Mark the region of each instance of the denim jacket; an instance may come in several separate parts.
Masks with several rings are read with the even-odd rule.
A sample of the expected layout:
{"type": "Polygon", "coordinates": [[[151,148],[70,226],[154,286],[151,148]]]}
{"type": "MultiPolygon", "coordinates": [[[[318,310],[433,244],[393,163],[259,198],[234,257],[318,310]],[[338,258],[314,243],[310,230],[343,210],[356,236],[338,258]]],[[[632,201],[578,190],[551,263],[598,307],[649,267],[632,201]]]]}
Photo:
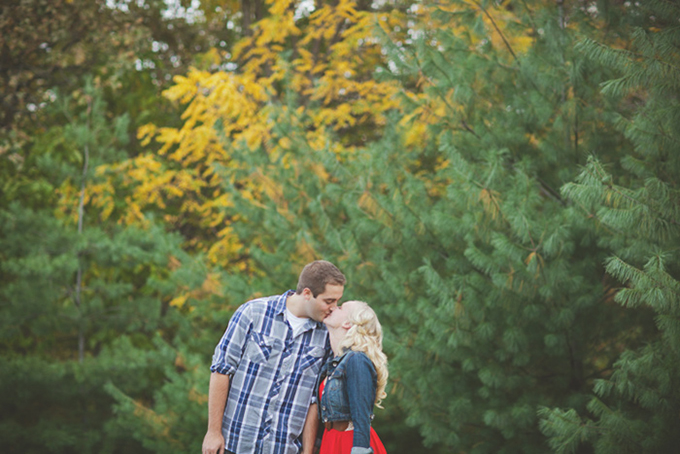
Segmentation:
{"type": "Polygon", "coordinates": [[[373,418],[373,408],[375,400],[377,387],[377,376],[374,365],[365,353],[348,350],[341,355],[327,362],[322,369],[315,390],[318,402],[318,392],[321,381],[328,377],[319,406],[319,415],[323,423],[338,421],[351,421],[354,427],[353,444],[351,454],[372,454],[374,450],[370,449],[370,425],[373,418]]]}

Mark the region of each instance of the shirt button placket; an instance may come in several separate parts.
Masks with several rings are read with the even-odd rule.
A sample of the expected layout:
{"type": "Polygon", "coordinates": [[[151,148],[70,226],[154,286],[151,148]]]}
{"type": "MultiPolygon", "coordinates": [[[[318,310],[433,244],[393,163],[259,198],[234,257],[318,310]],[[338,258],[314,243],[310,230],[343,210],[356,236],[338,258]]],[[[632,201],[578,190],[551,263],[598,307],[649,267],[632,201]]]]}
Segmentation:
{"type": "Polygon", "coordinates": [[[264,433],[261,446],[262,446],[262,452],[263,454],[272,452],[271,439],[270,433],[271,431],[271,426],[272,420],[269,415],[266,421],[265,421],[263,429],[264,433]]]}

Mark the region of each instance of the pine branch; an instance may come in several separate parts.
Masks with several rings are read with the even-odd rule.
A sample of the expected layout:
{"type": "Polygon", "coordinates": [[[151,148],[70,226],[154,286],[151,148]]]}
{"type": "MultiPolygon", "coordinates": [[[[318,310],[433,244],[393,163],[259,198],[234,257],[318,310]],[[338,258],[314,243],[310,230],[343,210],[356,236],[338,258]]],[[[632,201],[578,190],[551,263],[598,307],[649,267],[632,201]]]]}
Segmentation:
{"type": "MultiPolygon", "coordinates": [[[[431,229],[415,212],[408,203],[405,203],[404,206],[424,228],[428,233],[433,240],[439,245],[438,252],[444,259],[448,259],[450,257],[446,252],[446,248],[447,249],[437,236],[431,229]]],[[[402,185],[399,183],[396,183],[403,200],[406,198],[402,185]]]]}
{"type": "MultiPolygon", "coordinates": [[[[663,288],[667,289],[671,292],[676,295],[680,298],[680,290],[676,289],[661,281],[653,277],[647,272],[630,265],[617,256],[615,256],[610,258],[607,262],[607,267],[616,262],[621,266],[638,275],[645,278],[654,283],[655,288],[663,288]]],[[[607,269],[613,276],[614,274],[613,270],[607,269]]],[[[621,273],[615,273],[619,275],[617,277],[622,278],[621,273]]],[[[628,277],[627,281],[631,281],[633,279],[628,277]]],[[[636,286],[639,284],[635,281],[634,284],[636,286]]]]}
{"type": "MultiPolygon", "coordinates": [[[[616,233],[623,236],[623,232],[619,229],[617,229],[605,223],[597,214],[592,212],[581,203],[578,201],[576,201],[572,198],[569,200],[573,202],[586,214],[586,218],[595,219],[598,221],[603,228],[611,233],[616,233]]],[[[569,183],[571,185],[578,186],[574,183],[569,183]]],[[[578,185],[579,186],[583,185],[578,185]]]]}
{"type": "MultiPolygon", "coordinates": [[[[450,103],[446,97],[441,90],[433,80],[422,71],[422,66],[416,55],[416,62],[420,71],[423,76],[432,86],[436,90],[439,97],[446,105],[449,108],[450,112],[455,113],[455,109],[450,103]]],[[[435,60],[432,60],[432,64],[442,73],[451,85],[455,85],[454,81],[451,80],[448,74],[444,69],[439,66],[435,60]]],[[[472,133],[477,139],[481,138],[474,131],[465,121],[463,118],[460,122],[465,131],[472,133]]]]}
{"type": "MultiPolygon", "coordinates": [[[[641,206],[645,206],[658,215],[659,219],[665,220],[673,224],[680,226],[680,222],[673,219],[665,217],[660,211],[651,205],[644,202],[638,200],[622,191],[615,185],[609,182],[605,182],[600,180],[602,185],[608,188],[633,203],[641,206]]],[[[590,171],[587,167],[585,171],[590,171]]]]}
{"type": "MultiPolygon", "coordinates": [[[[414,49],[408,49],[416,63],[416,66],[420,75],[427,80],[436,91],[439,97],[445,104],[449,108],[450,112],[455,113],[455,108],[450,103],[446,97],[441,91],[437,85],[430,76],[426,75],[423,70],[423,66],[414,49]]],[[[452,127],[453,130],[458,130],[468,132],[474,135],[478,140],[480,137],[467,123],[464,118],[460,120],[461,129],[452,127]]],[[[437,64],[436,60],[432,59],[432,63],[444,76],[451,86],[456,84],[452,81],[447,72],[437,64]]],[[[402,89],[402,93],[407,94],[402,89]]]]}
{"type": "Polygon", "coordinates": [[[575,49],[582,51],[590,58],[594,60],[606,61],[607,66],[618,66],[621,70],[625,66],[631,64],[636,65],[646,60],[653,60],[670,69],[672,73],[676,73],[680,72],[680,66],[678,66],[654,56],[650,56],[629,50],[612,48],[608,46],[588,38],[586,38],[575,45],[575,49]]]}
{"type": "Polygon", "coordinates": [[[536,25],[534,21],[532,12],[526,2],[526,0],[521,0],[521,2],[525,8],[529,17],[530,22],[535,35],[537,35],[537,29],[536,25]]]}
{"type": "Polygon", "coordinates": [[[506,46],[516,62],[521,66],[521,64],[510,44],[502,32],[497,25],[495,21],[486,8],[485,8],[478,2],[476,0],[472,0],[473,3],[484,12],[485,15],[489,18],[495,29],[498,32],[506,46]]]}
{"type": "Polygon", "coordinates": [[[560,195],[558,191],[557,191],[553,188],[539,176],[535,176],[535,177],[540,184],[543,189],[545,189],[550,196],[564,206],[566,206],[566,202],[560,195]]]}

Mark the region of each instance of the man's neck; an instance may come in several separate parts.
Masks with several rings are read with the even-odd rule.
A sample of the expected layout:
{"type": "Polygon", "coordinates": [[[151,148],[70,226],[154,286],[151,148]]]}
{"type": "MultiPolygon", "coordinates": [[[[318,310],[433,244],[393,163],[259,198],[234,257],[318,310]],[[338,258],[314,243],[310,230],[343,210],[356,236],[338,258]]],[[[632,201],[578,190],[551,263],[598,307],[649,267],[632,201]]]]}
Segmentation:
{"type": "Polygon", "coordinates": [[[310,318],[304,311],[304,299],[302,295],[295,293],[287,297],[286,304],[286,308],[295,316],[301,318],[310,318]]]}

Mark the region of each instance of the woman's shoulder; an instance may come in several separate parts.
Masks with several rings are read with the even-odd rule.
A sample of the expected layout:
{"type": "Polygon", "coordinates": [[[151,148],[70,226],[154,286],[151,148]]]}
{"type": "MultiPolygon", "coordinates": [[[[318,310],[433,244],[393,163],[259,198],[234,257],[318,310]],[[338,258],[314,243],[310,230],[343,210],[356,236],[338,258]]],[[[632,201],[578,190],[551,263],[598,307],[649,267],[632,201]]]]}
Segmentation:
{"type": "Polygon", "coordinates": [[[375,370],[375,367],[373,363],[366,353],[362,351],[356,351],[352,350],[346,353],[345,361],[348,367],[358,367],[363,368],[367,367],[371,369],[375,370]]]}

